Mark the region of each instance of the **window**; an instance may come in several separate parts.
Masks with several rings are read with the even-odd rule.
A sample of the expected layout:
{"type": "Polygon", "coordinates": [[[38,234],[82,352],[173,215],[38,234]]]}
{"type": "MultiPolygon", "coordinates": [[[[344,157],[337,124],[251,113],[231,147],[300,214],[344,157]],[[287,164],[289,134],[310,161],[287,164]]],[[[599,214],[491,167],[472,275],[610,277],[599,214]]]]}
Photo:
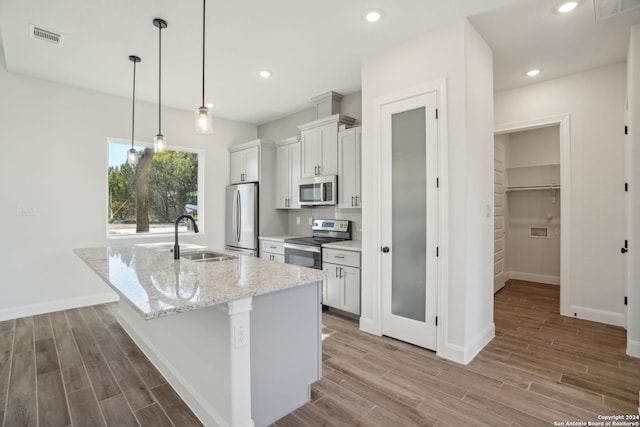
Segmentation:
{"type": "MultiPolygon", "coordinates": [[[[135,146],[140,158],[138,165],[131,165],[126,162],[128,151],[132,145],[121,140],[108,139],[108,197],[107,230],[110,237],[128,235],[170,233],[174,232],[175,219],[182,214],[191,214],[202,228],[198,215],[202,216],[203,194],[202,190],[203,162],[201,151],[174,147],[163,153],[154,153],[150,146],[135,146]]],[[[179,232],[189,232],[191,227],[190,222],[184,222],[179,228],[179,232]]]]}

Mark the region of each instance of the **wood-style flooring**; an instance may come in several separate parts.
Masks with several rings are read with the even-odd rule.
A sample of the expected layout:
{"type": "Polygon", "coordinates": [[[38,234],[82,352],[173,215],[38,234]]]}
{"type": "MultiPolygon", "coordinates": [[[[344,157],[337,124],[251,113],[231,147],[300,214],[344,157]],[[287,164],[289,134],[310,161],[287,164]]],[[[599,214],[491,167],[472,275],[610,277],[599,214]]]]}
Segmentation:
{"type": "MultiPolygon", "coordinates": [[[[358,331],[357,322],[327,313],[323,314],[323,378],[312,386],[312,401],[275,423],[274,427],[305,426],[550,426],[555,421],[597,421],[597,415],[637,414],[640,389],[640,360],[625,356],[625,331],[621,328],[559,316],[559,287],[511,280],[495,297],[496,338],[466,367],[439,358],[432,352],[385,337],[377,337],[358,331]]],[[[40,426],[200,426],[198,420],[118,324],[113,314],[117,306],[108,304],[0,322],[0,427],[40,426]]]]}
{"type": "Polygon", "coordinates": [[[638,414],[640,386],[640,360],[625,355],[626,333],[623,328],[559,316],[559,287],[512,280],[495,297],[495,314],[496,336],[469,365],[464,366],[439,358],[432,352],[385,337],[376,337],[360,332],[356,322],[328,314],[324,315],[323,378],[312,386],[312,401],[275,423],[278,427],[311,426],[553,426],[555,421],[598,421],[598,415],[638,414]]]}
{"type": "Polygon", "coordinates": [[[0,426],[9,427],[45,426],[49,427],[132,426],[198,426],[202,425],[171,387],[119,325],[112,312],[117,307],[113,304],[107,304],[0,322],[0,426]]]}

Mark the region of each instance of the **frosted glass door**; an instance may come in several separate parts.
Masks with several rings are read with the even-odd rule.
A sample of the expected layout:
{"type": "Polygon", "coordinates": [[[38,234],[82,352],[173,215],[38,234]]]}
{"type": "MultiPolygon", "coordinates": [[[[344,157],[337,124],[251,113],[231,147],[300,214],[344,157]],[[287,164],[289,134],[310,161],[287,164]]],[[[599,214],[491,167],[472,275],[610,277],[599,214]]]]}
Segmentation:
{"type": "Polygon", "coordinates": [[[415,109],[391,115],[392,127],[392,253],[392,314],[423,322],[425,321],[426,281],[426,197],[426,140],[425,107],[415,109]]]}
{"type": "Polygon", "coordinates": [[[436,118],[437,96],[435,92],[420,94],[383,105],[380,110],[381,150],[381,250],[380,255],[382,287],[382,334],[436,351],[437,341],[436,314],[437,310],[438,254],[438,136],[438,123],[436,118]]]}

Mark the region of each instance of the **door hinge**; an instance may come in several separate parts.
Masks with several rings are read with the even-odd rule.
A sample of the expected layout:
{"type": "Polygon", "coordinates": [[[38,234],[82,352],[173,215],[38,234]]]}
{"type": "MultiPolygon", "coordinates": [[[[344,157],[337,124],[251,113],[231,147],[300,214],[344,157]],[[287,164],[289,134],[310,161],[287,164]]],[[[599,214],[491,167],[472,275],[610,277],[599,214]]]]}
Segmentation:
{"type": "Polygon", "coordinates": [[[435,326],[438,326],[438,316],[436,316],[435,319],[435,326]]]}
{"type": "Polygon", "coordinates": [[[439,257],[439,247],[436,247],[436,257],[439,257]]]}
{"type": "Polygon", "coordinates": [[[436,107],[435,112],[435,119],[438,119],[438,110],[436,107]]]}
{"type": "Polygon", "coordinates": [[[629,126],[625,125],[624,130],[624,134],[627,135],[628,135],[628,127],[629,126]]]}
{"type": "Polygon", "coordinates": [[[628,192],[628,183],[625,183],[625,192],[628,192]]]}
{"type": "Polygon", "coordinates": [[[624,305],[627,306],[628,304],[628,298],[626,295],[624,298],[624,305]]]}

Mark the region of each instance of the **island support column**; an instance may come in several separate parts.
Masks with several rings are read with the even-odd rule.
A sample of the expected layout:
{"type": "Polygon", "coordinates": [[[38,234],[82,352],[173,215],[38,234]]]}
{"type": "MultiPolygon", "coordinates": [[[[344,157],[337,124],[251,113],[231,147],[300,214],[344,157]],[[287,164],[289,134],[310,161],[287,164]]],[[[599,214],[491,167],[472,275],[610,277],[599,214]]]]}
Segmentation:
{"type": "Polygon", "coordinates": [[[251,363],[250,340],[250,313],[252,309],[252,297],[244,299],[233,301],[217,308],[227,313],[229,317],[229,334],[231,389],[230,393],[231,401],[231,426],[254,426],[251,414],[252,407],[251,396],[251,363]]]}

